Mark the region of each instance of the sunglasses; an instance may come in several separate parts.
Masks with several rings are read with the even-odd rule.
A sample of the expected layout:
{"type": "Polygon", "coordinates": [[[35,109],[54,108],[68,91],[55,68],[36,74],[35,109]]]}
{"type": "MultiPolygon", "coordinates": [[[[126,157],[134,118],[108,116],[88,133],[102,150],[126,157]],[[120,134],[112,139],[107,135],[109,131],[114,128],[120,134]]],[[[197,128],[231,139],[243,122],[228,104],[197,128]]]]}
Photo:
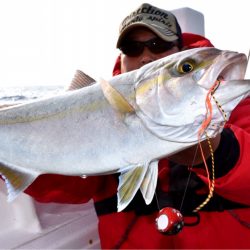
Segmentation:
{"type": "Polygon", "coordinates": [[[167,51],[171,49],[175,46],[177,46],[176,43],[172,42],[168,42],[163,40],[159,38],[154,38],[147,41],[141,41],[129,40],[125,40],[121,45],[119,49],[123,52],[122,53],[126,55],[131,57],[135,57],[139,56],[143,53],[145,46],[153,53],[155,54],[159,54],[167,51]]]}

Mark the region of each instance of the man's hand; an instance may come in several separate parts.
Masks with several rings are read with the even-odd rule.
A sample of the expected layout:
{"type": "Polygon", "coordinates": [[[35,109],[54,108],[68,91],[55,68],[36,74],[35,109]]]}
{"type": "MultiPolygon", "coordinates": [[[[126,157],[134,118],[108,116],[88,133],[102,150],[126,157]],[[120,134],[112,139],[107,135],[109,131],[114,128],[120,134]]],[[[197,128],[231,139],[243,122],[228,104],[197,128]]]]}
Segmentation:
{"type": "MultiPolygon", "coordinates": [[[[182,151],[167,158],[171,161],[177,163],[181,165],[195,165],[199,164],[203,162],[202,155],[200,150],[199,145],[195,145],[182,151]]],[[[209,149],[209,144],[207,140],[205,140],[201,142],[201,147],[202,145],[203,152],[205,159],[209,158],[211,154],[210,147],[209,149]]],[[[217,148],[219,145],[221,137],[221,135],[220,134],[215,137],[216,138],[211,138],[210,141],[213,151],[214,152],[217,148]]]]}

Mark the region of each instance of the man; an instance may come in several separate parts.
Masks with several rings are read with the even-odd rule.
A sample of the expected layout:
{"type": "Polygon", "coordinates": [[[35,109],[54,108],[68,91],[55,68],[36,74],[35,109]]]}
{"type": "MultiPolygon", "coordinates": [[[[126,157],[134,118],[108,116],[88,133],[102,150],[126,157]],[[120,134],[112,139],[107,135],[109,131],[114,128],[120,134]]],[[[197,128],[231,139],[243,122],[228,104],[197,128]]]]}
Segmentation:
{"type": "MultiPolygon", "coordinates": [[[[173,156],[169,159],[162,159],[159,163],[159,172],[157,188],[155,198],[151,204],[146,206],[139,191],[132,202],[123,212],[117,213],[117,194],[118,175],[112,175],[83,178],[77,177],[68,177],[57,175],[42,175],[25,191],[42,202],[82,203],[94,198],[96,211],[99,218],[99,230],[102,248],[132,248],[136,249],[147,248],[157,249],[162,248],[250,248],[250,243],[248,239],[250,235],[250,200],[249,196],[250,186],[249,157],[245,152],[250,145],[250,102],[249,97],[237,107],[232,114],[229,121],[221,134],[213,140],[216,170],[215,193],[208,203],[197,214],[192,211],[205,200],[208,190],[201,178],[204,167],[201,157],[196,158],[191,172],[188,166],[192,164],[195,147],[188,149],[173,156]],[[181,211],[184,217],[185,225],[181,232],[175,235],[168,235],[160,233],[156,228],[155,222],[160,208],[169,207],[178,209],[182,206],[181,211]]],[[[146,64],[184,49],[202,46],[213,46],[207,39],[193,34],[182,34],[178,22],[172,13],[148,4],[142,4],[139,8],[126,17],[121,25],[117,46],[122,51],[114,68],[114,75],[137,69],[146,64]]],[[[205,149],[208,164],[211,168],[210,151],[205,149]]]]}

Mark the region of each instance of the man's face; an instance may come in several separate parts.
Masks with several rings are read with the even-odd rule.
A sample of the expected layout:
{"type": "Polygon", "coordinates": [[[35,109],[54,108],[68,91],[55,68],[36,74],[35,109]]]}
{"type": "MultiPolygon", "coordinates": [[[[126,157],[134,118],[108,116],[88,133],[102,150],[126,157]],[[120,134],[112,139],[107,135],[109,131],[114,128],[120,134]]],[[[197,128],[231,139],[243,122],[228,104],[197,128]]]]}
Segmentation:
{"type": "MultiPolygon", "coordinates": [[[[145,46],[143,51],[140,55],[136,56],[130,56],[123,53],[121,53],[121,73],[123,73],[131,71],[139,68],[146,64],[167,56],[177,52],[179,51],[179,49],[176,44],[174,47],[161,53],[155,53],[151,52],[147,46],[145,46]]],[[[157,38],[157,35],[150,30],[146,28],[142,27],[138,27],[130,32],[127,36],[126,39],[132,41],[144,42],[152,39],[157,38]]]]}

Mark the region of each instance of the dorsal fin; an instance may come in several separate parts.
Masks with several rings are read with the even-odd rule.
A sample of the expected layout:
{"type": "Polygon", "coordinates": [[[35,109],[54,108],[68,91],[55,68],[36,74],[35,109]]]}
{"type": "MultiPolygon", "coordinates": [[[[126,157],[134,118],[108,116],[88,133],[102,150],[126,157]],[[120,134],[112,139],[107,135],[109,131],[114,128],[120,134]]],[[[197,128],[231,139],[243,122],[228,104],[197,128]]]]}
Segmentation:
{"type": "Polygon", "coordinates": [[[250,48],[249,50],[247,60],[247,65],[246,69],[245,78],[243,79],[250,79],[250,61],[249,63],[250,55],[250,48]]]}
{"type": "Polygon", "coordinates": [[[122,94],[118,91],[107,81],[103,79],[100,79],[100,84],[104,95],[112,107],[122,113],[130,113],[135,111],[131,104],[129,104],[129,103],[122,94]]]}
{"type": "Polygon", "coordinates": [[[71,83],[67,89],[68,90],[74,90],[89,86],[96,82],[93,78],[88,75],[80,70],[76,70],[74,77],[71,83]]]}

